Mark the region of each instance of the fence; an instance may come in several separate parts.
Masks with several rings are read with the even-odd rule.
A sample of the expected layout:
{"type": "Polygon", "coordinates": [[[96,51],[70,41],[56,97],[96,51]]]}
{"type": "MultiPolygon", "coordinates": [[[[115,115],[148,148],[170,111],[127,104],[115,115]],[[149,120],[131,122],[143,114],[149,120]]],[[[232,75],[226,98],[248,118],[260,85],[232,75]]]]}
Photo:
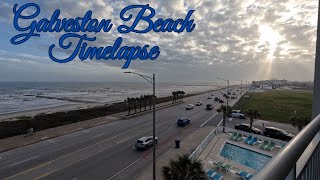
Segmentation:
{"type": "Polygon", "coordinates": [[[198,146],[192,153],[189,157],[191,159],[197,159],[198,157],[201,153],[206,147],[214,137],[216,135],[221,133],[222,131],[222,127],[217,127],[213,129],[207,136],[198,146]]]}

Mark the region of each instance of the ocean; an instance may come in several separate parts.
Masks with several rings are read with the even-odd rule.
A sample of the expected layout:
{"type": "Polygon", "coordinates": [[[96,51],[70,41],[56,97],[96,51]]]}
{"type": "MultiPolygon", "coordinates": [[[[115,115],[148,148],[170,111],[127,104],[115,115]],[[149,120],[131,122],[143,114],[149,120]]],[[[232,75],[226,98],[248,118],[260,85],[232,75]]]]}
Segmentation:
{"type": "MultiPolygon", "coordinates": [[[[4,114],[44,108],[54,107],[71,104],[82,103],[88,103],[107,104],[124,101],[128,97],[138,97],[147,94],[152,94],[152,85],[146,82],[68,82],[0,82],[0,114],[4,114]]],[[[216,87],[212,85],[200,84],[170,83],[156,83],[156,97],[170,96],[172,91],[182,90],[187,93],[196,93],[216,89],[216,87]]]]}

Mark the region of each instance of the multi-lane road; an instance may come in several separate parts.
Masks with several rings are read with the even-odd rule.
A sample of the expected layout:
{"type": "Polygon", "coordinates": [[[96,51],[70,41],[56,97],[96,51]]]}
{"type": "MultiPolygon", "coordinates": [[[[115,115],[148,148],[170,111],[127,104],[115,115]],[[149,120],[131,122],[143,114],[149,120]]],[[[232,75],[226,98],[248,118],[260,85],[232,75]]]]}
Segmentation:
{"type": "MultiPolygon", "coordinates": [[[[136,140],[142,136],[152,135],[152,114],[148,113],[131,119],[115,121],[113,122],[44,141],[5,152],[0,154],[0,179],[17,179],[21,180],[36,179],[68,180],[91,179],[102,179],[106,180],[117,179],[136,179],[148,165],[152,163],[152,148],[143,152],[139,152],[135,151],[134,146],[136,140]]],[[[193,131],[204,126],[217,126],[222,119],[222,115],[217,113],[216,109],[222,105],[212,99],[207,99],[209,93],[186,98],[184,103],[158,110],[156,113],[156,136],[158,137],[157,152],[157,157],[163,154],[172,146],[174,139],[180,139],[189,134],[193,131]],[[183,128],[178,128],[176,124],[178,118],[183,116],[191,118],[191,124],[183,128]],[[193,110],[185,110],[185,106],[190,103],[194,104],[198,101],[203,101],[203,106],[194,106],[193,110]],[[215,109],[211,111],[205,111],[205,104],[212,103],[215,109]]],[[[222,97],[221,90],[213,92],[214,96],[222,97]]],[[[230,121],[226,124],[232,127],[235,124],[230,121]]],[[[229,99],[232,103],[233,99],[229,99]]],[[[237,94],[239,98],[239,92],[237,94]]]]}

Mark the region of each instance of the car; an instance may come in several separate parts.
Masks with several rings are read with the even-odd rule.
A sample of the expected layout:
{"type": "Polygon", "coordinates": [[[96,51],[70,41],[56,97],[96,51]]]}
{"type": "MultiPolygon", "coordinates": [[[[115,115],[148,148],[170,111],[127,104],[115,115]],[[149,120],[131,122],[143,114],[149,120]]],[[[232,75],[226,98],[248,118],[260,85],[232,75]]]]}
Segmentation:
{"type": "Polygon", "coordinates": [[[232,110],[231,117],[236,118],[245,119],[245,114],[240,111],[242,110],[232,110]]]}
{"type": "Polygon", "coordinates": [[[229,97],[232,99],[236,99],[236,97],[234,96],[229,97]]]}
{"type": "Polygon", "coordinates": [[[189,104],[186,106],[186,110],[190,110],[193,109],[194,105],[193,104],[189,104]]]}
{"type": "Polygon", "coordinates": [[[212,104],[207,104],[206,106],[206,110],[212,110],[214,108],[212,104]]]}
{"type": "Polygon", "coordinates": [[[232,94],[230,93],[232,92],[228,92],[228,95],[232,94]]]}
{"type": "Polygon", "coordinates": [[[234,93],[233,91],[232,95],[236,95],[235,91],[234,93]]]}
{"type": "MultiPolygon", "coordinates": [[[[146,136],[139,138],[136,143],[135,146],[136,149],[139,150],[145,150],[154,145],[153,140],[153,136],[146,136]]],[[[158,139],[159,138],[155,137],[155,143],[157,144],[158,139]]]]}
{"type": "Polygon", "coordinates": [[[223,103],[225,102],[221,99],[220,98],[219,103],[223,103]]]}
{"type": "Polygon", "coordinates": [[[264,134],[265,136],[273,138],[278,139],[285,141],[290,141],[294,136],[294,135],[283,130],[278,128],[272,127],[266,127],[263,132],[263,136],[264,134]]]}
{"type": "Polygon", "coordinates": [[[252,126],[252,131],[250,131],[250,125],[248,124],[237,124],[233,127],[236,129],[242,131],[249,132],[249,133],[251,132],[255,134],[261,134],[261,130],[252,126]]]}
{"type": "Polygon", "coordinates": [[[215,101],[219,101],[221,99],[219,97],[215,97],[214,100],[215,101]]]}
{"type": "Polygon", "coordinates": [[[178,119],[177,124],[178,126],[183,127],[189,124],[190,124],[190,119],[189,119],[185,117],[181,117],[183,118],[178,119]]]}
{"type": "Polygon", "coordinates": [[[227,95],[228,94],[223,94],[223,97],[226,97],[227,95]]]}
{"type": "Polygon", "coordinates": [[[196,104],[196,106],[201,106],[202,104],[201,100],[200,102],[199,100],[196,104]]]}
{"type": "Polygon", "coordinates": [[[208,96],[210,97],[207,97],[207,99],[212,99],[212,96],[208,96]]]}

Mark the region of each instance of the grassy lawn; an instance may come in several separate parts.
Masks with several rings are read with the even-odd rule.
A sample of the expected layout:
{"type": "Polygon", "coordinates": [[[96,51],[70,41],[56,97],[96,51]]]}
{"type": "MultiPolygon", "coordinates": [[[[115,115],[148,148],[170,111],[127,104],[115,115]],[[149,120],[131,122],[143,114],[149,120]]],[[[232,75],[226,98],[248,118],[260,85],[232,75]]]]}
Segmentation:
{"type": "Polygon", "coordinates": [[[313,91],[284,90],[271,90],[264,92],[249,92],[245,94],[250,96],[249,98],[245,98],[245,95],[236,103],[233,109],[239,109],[245,112],[249,108],[255,108],[260,112],[261,116],[259,119],[267,120],[285,123],[289,123],[289,117],[293,115],[295,109],[298,116],[305,116],[311,118],[312,110],[312,103],[313,91]]]}

